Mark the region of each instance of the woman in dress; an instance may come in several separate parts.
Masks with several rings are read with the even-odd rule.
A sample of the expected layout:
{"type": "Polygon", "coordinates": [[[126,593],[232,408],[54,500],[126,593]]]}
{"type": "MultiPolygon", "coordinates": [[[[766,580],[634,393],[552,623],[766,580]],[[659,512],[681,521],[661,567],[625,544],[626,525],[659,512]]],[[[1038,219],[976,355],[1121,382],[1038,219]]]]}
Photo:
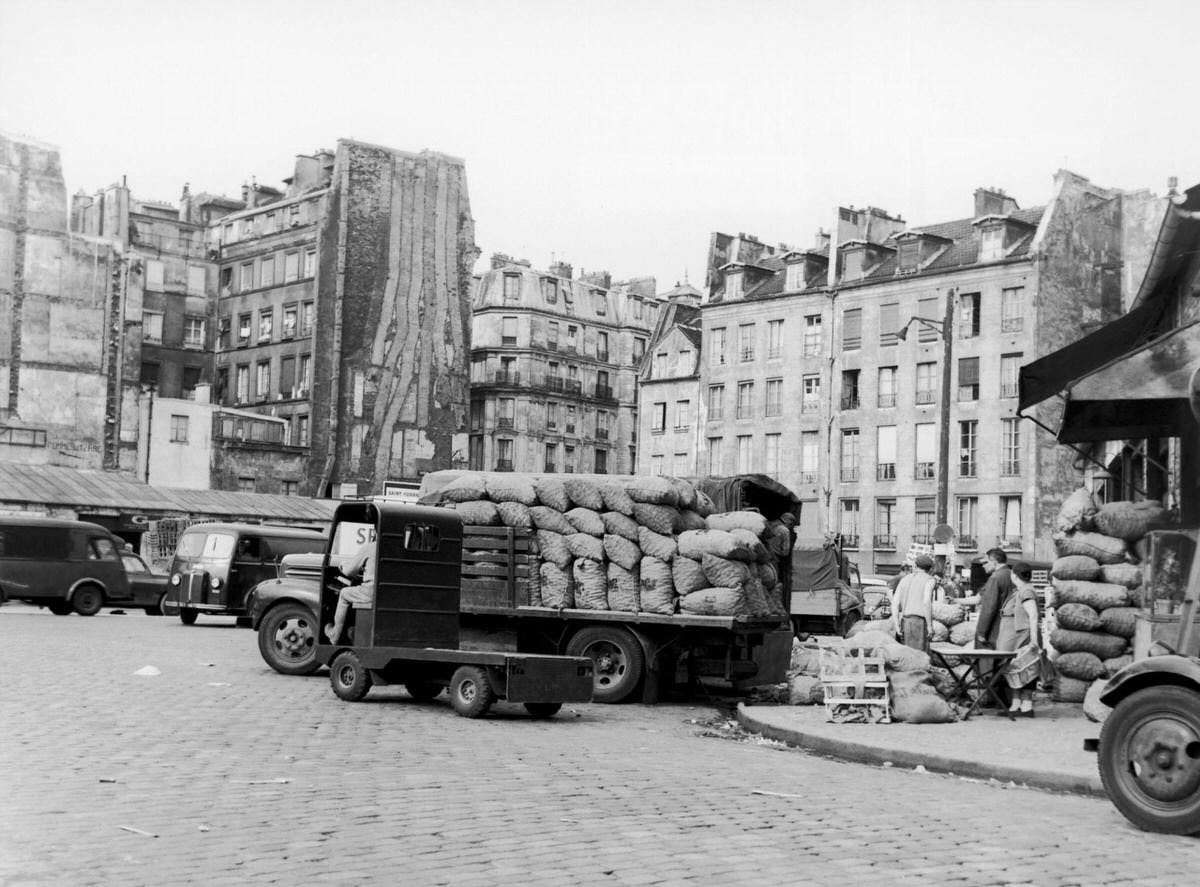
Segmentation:
{"type": "MultiPolygon", "coordinates": [[[[1012,566],[1013,591],[1002,604],[1000,610],[1000,621],[996,649],[1004,651],[1019,651],[1029,646],[1035,654],[1040,651],[1037,636],[1038,618],[1036,595],[1031,581],[1032,569],[1027,563],[1019,563],[1012,566]]],[[[1038,675],[1037,667],[1032,669],[1032,676],[1028,682],[1023,681],[1024,675],[1018,676],[1011,664],[1007,680],[1013,691],[1009,712],[1021,717],[1034,717],[1033,704],[1033,695],[1038,675]]]]}

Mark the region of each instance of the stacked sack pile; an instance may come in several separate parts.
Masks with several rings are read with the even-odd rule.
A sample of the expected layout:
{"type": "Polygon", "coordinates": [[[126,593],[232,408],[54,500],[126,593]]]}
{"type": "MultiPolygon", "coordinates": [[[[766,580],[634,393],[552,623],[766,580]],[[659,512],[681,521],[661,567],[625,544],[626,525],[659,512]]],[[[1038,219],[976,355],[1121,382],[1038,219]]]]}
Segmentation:
{"type": "Polygon", "coordinates": [[[658,476],[600,480],[572,476],[466,473],[440,490],[440,505],[458,510],[465,525],[503,526],[534,531],[538,563],[531,569],[529,603],[535,606],[672,614],[713,615],[786,616],[778,556],[787,553],[787,543],[780,547],[779,528],[754,511],[715,513],[711,499],[687,480],[658,476]]]}
{"type": "Polygon", "coordinates": [[[1048,638],[1052,659],[1058,673],[1053,697],[1059,702],[1081,702],[1098,694],[1105,681],[1132,660],[1131,651],[1136,618],[1140,610],[1141,562],[1145,554],[1143,540],[1148,530],[1162,522],[1165,512],[1159,502],[1111,502],[1098,507],[1088,490],[1079,488],[1066,500],[1060,512],[1054,539],[1058,557],[1052,568],[1053,599],[1048,638]]]}

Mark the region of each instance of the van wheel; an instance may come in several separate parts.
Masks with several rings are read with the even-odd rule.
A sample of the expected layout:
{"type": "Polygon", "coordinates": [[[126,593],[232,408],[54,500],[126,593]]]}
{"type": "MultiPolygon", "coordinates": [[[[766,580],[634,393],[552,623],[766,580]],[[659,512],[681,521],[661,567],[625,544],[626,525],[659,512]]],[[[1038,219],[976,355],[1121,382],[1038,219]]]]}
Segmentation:
{"type": "Polygon", "coordinates": [[[69,615],[73,610],[71,603],[66,601],[53,601],[46,605],[52,614],[62,616],[69,615]]]}
{"type": "Polygon", "coordinates": [[[571,638],[566,647],[566,656],[585,656],[592,659],[594,667],[593,701],[603,703],[617,703],[625,700],[633,694],[642,678],[645,666],[645,658],[640,644],[631,632],[619,627],[590,626],[581,630],[571,638]]]}
{"type": "Polygon", "coordinates": [[[532,717],[540,719],[549,718],[557,714],[562,707],[562,703],[543,703],[529,702],[523,704],[527,711],[532,717]]]}
{"type": "Polygon", "coordinates": [[[144,612],[149,616],[161,616],[165,614],[163,608],[167,593],[163,592],[159,597],[157,605],[145,607],[144,612]]]}
{"type": "Polygon", "coordinates": [[[187,608],[181,608],[179,611],[179,617],[182,624],[190,626],[196,623],[198,616],[198,610],[187,608]]]}
{"type": "Polygon", "coordinates": [[[334,692],[341,699],[351,702],[360,701],[368,692],[373,682],[369,673],[357,655],[352,651],[342,651],[333,659],[330,669],[331,685],[334,692]]]}
{"type": "Polygon", "coordinates": [[[453,675],[449,689],[452,707],[459,715],[469,718],[477,718],[485,715],[497,698],[485,668],[474,666],[461,666],[453,675]]]}
{"type": "Polygon", "coordinates": [[[104,602],[104,595],[102,590],[96,586],[89,585],[78,588],[72,599],[75,612],[82,616],[94,616],[99,612],[104,602]]]}

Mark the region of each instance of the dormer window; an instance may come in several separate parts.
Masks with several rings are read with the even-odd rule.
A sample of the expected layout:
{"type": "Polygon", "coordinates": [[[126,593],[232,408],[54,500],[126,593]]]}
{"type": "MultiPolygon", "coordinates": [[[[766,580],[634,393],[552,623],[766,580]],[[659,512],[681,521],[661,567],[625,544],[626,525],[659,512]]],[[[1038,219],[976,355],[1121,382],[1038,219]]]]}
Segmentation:
{"type": "Polygon", "coordinates": [[[802,260],[798,260],[787,265],[786,272],[785,289],[789,291],[803,290],[806,286],[805,274],[806,262],[802,260]]]}
{"type": "Polygon", "coordinates": [[[743,271],[740,269],[729,271],[726,276],[725,294],[725,298],[729,300],[741,299],[743,295],[743,271]]]}
{"type": "Polygon", "coordinates": [[[920,243],[918,239],[912,238],[901,241],[898,248],[898,270],[902,273],[910,273],[918,270],[920,258],[920,243]]]}
{"type": "Polygon", "coordinates": [[[996,260],[1004,257],[1004,236],[1005,230],[1003,225],[994,225],[980,230],[980,239],[979,261],[983,262],[996,260]]]}

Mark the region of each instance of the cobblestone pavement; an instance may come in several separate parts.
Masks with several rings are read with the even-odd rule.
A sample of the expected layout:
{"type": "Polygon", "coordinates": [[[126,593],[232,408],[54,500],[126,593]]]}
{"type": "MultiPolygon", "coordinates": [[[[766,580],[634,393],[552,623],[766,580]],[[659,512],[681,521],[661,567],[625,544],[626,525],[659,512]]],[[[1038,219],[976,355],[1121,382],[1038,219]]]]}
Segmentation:
{"type": "Polygon", "coordinates": [[[486,720],[455,717],[444,700],[418,705],[397,688],[375,688],[362,704],[336,700],[324,674],[307,678],[278,676],[261,662],[252,633],[225,620],[202,620],[194,627],[141,614],[57,617],[13,605],[0,609],[0,786],[0,885],[335,884],[474,885],[683,884],[1191,884],[1200,842],[1137,832],[1105,800],[1013,789],[948,777],[830,761],[763,741],[713,739],[723,719],[712,706],[679,702],[652,706],[573,706],[550,721],[531,721],[519,707],[499,705],[486,720]],[[158,675],[134,675],[149,665],[158,675]]]}

